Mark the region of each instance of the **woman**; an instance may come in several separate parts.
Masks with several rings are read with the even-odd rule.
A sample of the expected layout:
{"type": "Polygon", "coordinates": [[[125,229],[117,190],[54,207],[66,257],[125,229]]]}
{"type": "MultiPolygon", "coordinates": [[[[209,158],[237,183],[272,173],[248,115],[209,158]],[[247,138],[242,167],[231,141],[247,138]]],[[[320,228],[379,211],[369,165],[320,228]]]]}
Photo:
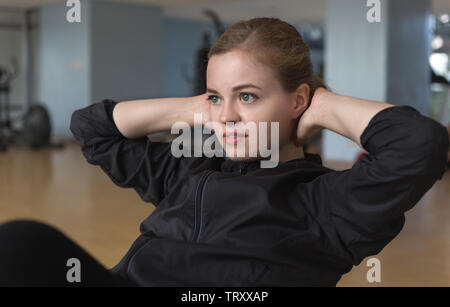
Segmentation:
{"type": "Polygon", "coordinates": [[[327,90],[325,85],[314,75],[308,48],[294,27],[276,18],[256,18],[235,23],[222,34],[210,51],[207,73],[207,93],[195,97],[150,99],[118,102],[107,99],[74,112],[70,127],[88,162],[101,167],[117,186],[134,189],[144,201],[152,202],[157,208],[141,224],[141,233],[122,260],[109,271],[118,280],[137,286],[291,286],[312,285],[335,286],[341,276],[368,256],[377,254],[401,231],[405,220],[404,216],[445,172],[449,142],[448,134],[444,127],[408,106],[399,106],[338,95],[327,90]],[[279,133],[274,141],[272,134],[258,125],[258,135],[267,136],[269,145],[276,141],[279,146],[279,162],[275,167],[263,168],[260,163],[264,158],[260,151],[256,157],[247,154],[253,144],[248,136],[216,135],[227,157],[174,157],[170,143],[150,142],[146,135],[156,132],[171,130],[174,123],[181,121],[194,125],[194,113],[203,114],[204,125],[213,121],[213,131],[225,131],[226,123],[279,123],[279,133]],[[363,156],[350,170],[335,171],[323,166],[319,155],[303,152],[301,145],[323,129],[329,129],[350,139],[371,154],[363,156]],[[237,144],[245,144],[245,155],[236,155],[237,144]]]}

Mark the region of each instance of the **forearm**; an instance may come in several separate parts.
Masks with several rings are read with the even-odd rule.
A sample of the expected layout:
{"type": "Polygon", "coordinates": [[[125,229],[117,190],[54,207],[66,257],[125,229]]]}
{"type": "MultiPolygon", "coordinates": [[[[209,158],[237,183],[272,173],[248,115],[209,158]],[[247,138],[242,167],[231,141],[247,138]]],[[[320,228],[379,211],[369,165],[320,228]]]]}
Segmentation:
{"type": "Polygon", "coordinates": [[[188,122],[192,127],[194,119],[194,113],[201,112],[201,108],[199,96],[191,97],[159,98],[125,101],[119,102],[115,107],[113,111],[113,118],[116,125],[120,132],[127,138],[138,138],[155,132],[170,131],[174,123],[178,121],[188,122]]]}
{"type": "Polygon", "coordinates": [[[318,100],[313,103],[317,104],[316,115],[316,124],[325,129],[328,129],[350,139],[356,143],[362,148],[360,140],[361,135],[374,115],[383,109],[394,106],[395,105],[346,96],[340,95],[327,91],[321,91],[321,93],[314,98],[318,100]]]}

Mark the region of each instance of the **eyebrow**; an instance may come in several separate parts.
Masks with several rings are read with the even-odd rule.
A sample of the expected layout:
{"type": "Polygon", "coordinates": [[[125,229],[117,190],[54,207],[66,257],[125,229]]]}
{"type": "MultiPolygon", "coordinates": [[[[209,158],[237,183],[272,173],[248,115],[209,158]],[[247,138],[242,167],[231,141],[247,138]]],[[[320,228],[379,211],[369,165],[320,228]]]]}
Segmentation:
{"type": "MultiPolygon", "coordinates": [[[[242,84],[244,85],[240,85],[233,87],[232,91],[234,92],[242,89],[251,87],[256,88],[262,90],[261,88],[255,85],[251,84],[242,84]]],[[[219,94],[219,92],[218,91],[213,89],[207,88],[206,91],[209,92],[217,94],[219,94]]]]}

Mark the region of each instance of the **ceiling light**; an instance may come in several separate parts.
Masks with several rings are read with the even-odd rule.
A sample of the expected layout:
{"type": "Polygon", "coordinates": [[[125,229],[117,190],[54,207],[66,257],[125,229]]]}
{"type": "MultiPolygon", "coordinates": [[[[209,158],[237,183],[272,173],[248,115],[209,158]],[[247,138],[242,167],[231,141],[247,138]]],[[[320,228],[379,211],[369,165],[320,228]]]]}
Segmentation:
{"type": "Polygon", "coordinates": [[[441,36],[437,36],[433,39],[432,44],[432,48],[435,50],[440,49],[444,44],[443,38],[441,36]]]}
{"type": "Polygon", "coordinates": [[[450,19],[450,15],[448,14],[444,14],[439,17],[439,18],[441,22],[445,24],[448,23],[449,23],[450,19]]]}

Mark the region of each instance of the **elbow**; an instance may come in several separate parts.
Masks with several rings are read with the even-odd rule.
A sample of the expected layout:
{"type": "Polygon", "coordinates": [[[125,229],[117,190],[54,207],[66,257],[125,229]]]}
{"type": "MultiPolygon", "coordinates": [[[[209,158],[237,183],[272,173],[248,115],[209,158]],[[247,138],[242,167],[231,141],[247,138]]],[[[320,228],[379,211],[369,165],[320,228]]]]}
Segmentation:
{"type": "Polygon", "coordinates": [[[448,160],[449,146],[450,139],[449,134],[446,128],[442,125],[438,123],[435,123],[435,127],[434,132],[432,137],[434,141],[433,144],[432,156],[430,158],[430,164],[431,166],[430,171],[435,175],[437,179],[441,179],[446,171],[448,166],[448,160]]]}
{"type": "Polygon", "coordinates": [[[81,137],[83,133],[81,129],[83,125],[82,116],[80,113],[80,110],[77,110],[72,113],[69,128],[74,137],[77,142],[81,145],[82,139],[81,137]]]}
{"type": "Polygon", "coordinates": [[[425,161],[417,161],[417,165],[422,165],[420,175],[428,176],[434,179],[434,180],[442,178],[447,169],[449,145],[449,135],[446,128],[436,121],[429,119],[426,125],[422,126],[418,134],[419,134],[420,142],[416,145],[418,146],[417,151],[421,153],[422,159],[425,161]]]}
{"type": "Polygon", "coordinates": [[[428,178],[433,181],[442,178],[447,169],[449,145],[449,135],[446,128],[439,123],[429,118],[419,124],[415,125],[414,129],[409,129],[409,133],[404,135],[402,139],[388,150],[382,154],[386,161],[390,161],[388,169],[398,176],[428,178]]]}
{"type": "Polygon", "coordinates": [[[69,128],[74,137],[76,141],[82,148],[86,147],[88,143],[92,143],[92,140],[99,134],[95,131],[96,129],[96,125],[87,113],[88,109],[78,109],[73,112],[71,116],[70,124],[69,128]]]}
{"type": "Polygon", "coordinates": [[[93,127],[91,120],[85,115],[86,109],[80,109],[73,112],[71,116],[70,124],[69,128],[73,135],[76,141],[81,147],[85,147],[95,135],[94,130],[95,132],[95,127],[93,127]]]}

